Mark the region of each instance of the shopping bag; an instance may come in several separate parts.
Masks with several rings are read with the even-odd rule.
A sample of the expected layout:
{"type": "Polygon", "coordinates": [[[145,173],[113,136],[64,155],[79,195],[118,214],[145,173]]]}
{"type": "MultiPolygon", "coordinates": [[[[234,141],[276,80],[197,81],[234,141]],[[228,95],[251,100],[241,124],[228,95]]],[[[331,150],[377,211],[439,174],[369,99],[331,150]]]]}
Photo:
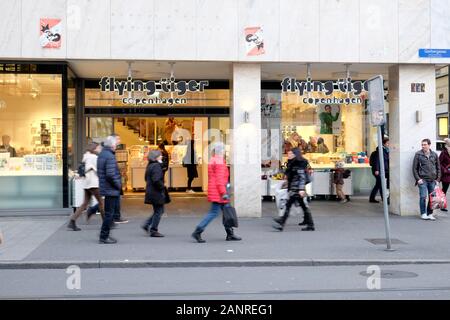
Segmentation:
{"type": "Polygon", "coordinates": [[[434,190],[429,196],[429,205],[431,210],[439,209],[443,209],[447,208],[447,201],[446,196],[442,189],[438,186],[436,186],[434,190]]]}
{"type": "MultiPolygon", "coordinates": [[[[289,193],[287,188],[283,188],[285,187],[281,184],[276,186],[275,191],[275,200],[278,213],[279,216],[283,216],[285,211],[287,201],[289,200],[289,193]]],[[[295,205],[293,205],[290,210],[290,215],[299,215],[300,213],[300,208],[295,205]]]]}
{"type": "Polygon", "coordinates": [[[223,223],[224,227],[228,228],[235,227],[237,228],[238,226],[238,220],[235,208],[231,206],[225,206],[223,210],[223,223]]]}

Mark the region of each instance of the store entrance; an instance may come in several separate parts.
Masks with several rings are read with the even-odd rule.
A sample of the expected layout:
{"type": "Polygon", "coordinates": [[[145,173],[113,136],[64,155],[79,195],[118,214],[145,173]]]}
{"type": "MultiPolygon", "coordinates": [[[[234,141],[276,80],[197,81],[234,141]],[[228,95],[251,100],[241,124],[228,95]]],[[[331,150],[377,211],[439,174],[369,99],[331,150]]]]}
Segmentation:
{"type": "Polygon", "coordinates": [[[225,142],[229,127],[229,117],[197,117],[181,116],[177,117],[133,116],[116,116],[112,117],[88,117],[86,125],[87,140],[101,142],[107,136],[114,133],[120,136],[121,144],[116,152],[116,158],[118,162],[122,177],[124,195],[122,201],[122,210],[126,216],[149,216],[149,206],[144,204],[145,186],[145,172],[147,164],[147,155],[150,150],[160,148],[164,145],[169,157],[169,168],[165,175],[165,184],[168,188],[172,201],[167,207],[167,214],[178,215],[202,214],[209,208],[206,197],[208,180],[207,173],[208,149],[210,144],[219,139],[225,142]],[[194,160],[193,166],[185,167],[189,157],[194,160]],[[193,146],[193,154],[190,153],[193,146]]]}

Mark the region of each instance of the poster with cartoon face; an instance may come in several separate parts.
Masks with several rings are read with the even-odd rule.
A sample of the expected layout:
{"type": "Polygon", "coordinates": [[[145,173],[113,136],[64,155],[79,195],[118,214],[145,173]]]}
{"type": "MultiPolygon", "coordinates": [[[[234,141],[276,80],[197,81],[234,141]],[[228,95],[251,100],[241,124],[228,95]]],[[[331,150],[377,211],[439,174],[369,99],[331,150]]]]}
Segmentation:
{"type": "Polygon", "coordinates": [[[245,28],[245,36],[246,50],[247,56],[254,56],[261,55],[265,53],[264,46],[264,42],[263,31],[262,27],[249,27],[245,28]]]}
{"type": "Polygon", "coordinates": [[[341,120],[341,108],[339,104],[319,104],[317,109],[319,122],[318,125],[320,129],[319,134],[332,134],[337,135],[341,134],[342,121],[341,120]]]}
{"type": "Polygon", "coordinates": [[[40,44],[42,48],[61,48],[61,42],[62,26],[61,19],[56,19],[40,18],[40,44]]]}

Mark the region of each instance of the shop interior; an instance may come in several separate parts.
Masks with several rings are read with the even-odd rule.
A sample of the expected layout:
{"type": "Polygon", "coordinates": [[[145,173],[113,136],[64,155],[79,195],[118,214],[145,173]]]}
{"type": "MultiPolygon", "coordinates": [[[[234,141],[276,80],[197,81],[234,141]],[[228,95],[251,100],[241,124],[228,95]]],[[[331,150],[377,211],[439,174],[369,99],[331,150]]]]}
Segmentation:
{"type": "MultiPolygon", "coordinates": [[[[223,117],[104,117],[88,117],[87,122],[88,140],[101,141],[108,135],[114,132],[120,136],[121,144],[116,152],[116,156],[122,176],[125,194],[133,196],[143,195],[145,188],[145,170],[148,162],[147,157],[149,150],[156,149],[163,143],[169,157],[169,168],[165,175],[165,184],[171,193],[177,195],[186,194],[188,183],[187,168],[183,166],[186,161],[190,140],[193,140],[194,152],[194,161],[196,165],[198,176],[192,181],[191,190],[188,195],[205,196],[207,189],[207,164],[209,153],[208,146],[216,140],[227,141],[227,136],[229,125],[229,117],[223,117]]],[[[227,145],[227,157],[229,157],[229,145],[227,145]]]]}
{"type": "MultiPolygon", "coordinates": [[[[262,176],[262,193],[270,198],[274,196],[277,185],[281,184],[283,176],[280,172],[287,161],[287,152],[295,147],[300,148],[304,156],[308,160],[313,171],[313,181],[308,187],[308,194],[314,197],[319,196],[335,196],[335,190],[332,180],[332,172],[338,164],[342,164],[343,168],[351,171],[351,176],[345,180],[344,191],[346,195],[367,195],[373,185],[369,162],[370,152],[375,149],[376,129],[369,124],[364,101],[356,104],[308,104],[303,101],[306,96],[300,96],[295,93],[284,93],[262,90],[263,101],[262,110],[269,110],[262,115],[262,127],[268,129],[281,129],[278,139],[263,139],[263,151],[262,176]],[[328,127],[324,122],[328,116],[328,127]]],[[[331,98],[345,98],[347,94],[336,92],[331,95],[331,98]]],[[[322,93],[313,92],[309,94],[313,98],[322,98],[326,96],[322,93]]]]}
{"type": "Polygon", "coordinates": [[[0,171],[0,209],[29,208],[62,208],[62,158],[63,138],[62,115],[62,77],[58,74],[0,74],[0,171]]]}

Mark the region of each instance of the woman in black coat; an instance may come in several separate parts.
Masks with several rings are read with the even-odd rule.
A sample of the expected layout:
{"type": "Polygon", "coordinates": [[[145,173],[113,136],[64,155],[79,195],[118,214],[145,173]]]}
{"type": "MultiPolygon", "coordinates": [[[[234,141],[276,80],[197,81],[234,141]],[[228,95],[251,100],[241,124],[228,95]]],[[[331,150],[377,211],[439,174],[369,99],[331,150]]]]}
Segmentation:
{"type": "Polygon", "coordinates": [[[145,204],[152,204],[154,211],[153,215],[148,219],[142,227],[147,232],[149,232],[151,237],[164,237],[164,235],[158,232],[158,228],[161,217],[164,212],[164,204],[168,202],[166,191],[164,184],[164,176],[162,168],[162,153],[158,150],[151,150],[148,154],[148,159],[149,161],[146,170],[145,177],[146,183],[145,204]]]}

